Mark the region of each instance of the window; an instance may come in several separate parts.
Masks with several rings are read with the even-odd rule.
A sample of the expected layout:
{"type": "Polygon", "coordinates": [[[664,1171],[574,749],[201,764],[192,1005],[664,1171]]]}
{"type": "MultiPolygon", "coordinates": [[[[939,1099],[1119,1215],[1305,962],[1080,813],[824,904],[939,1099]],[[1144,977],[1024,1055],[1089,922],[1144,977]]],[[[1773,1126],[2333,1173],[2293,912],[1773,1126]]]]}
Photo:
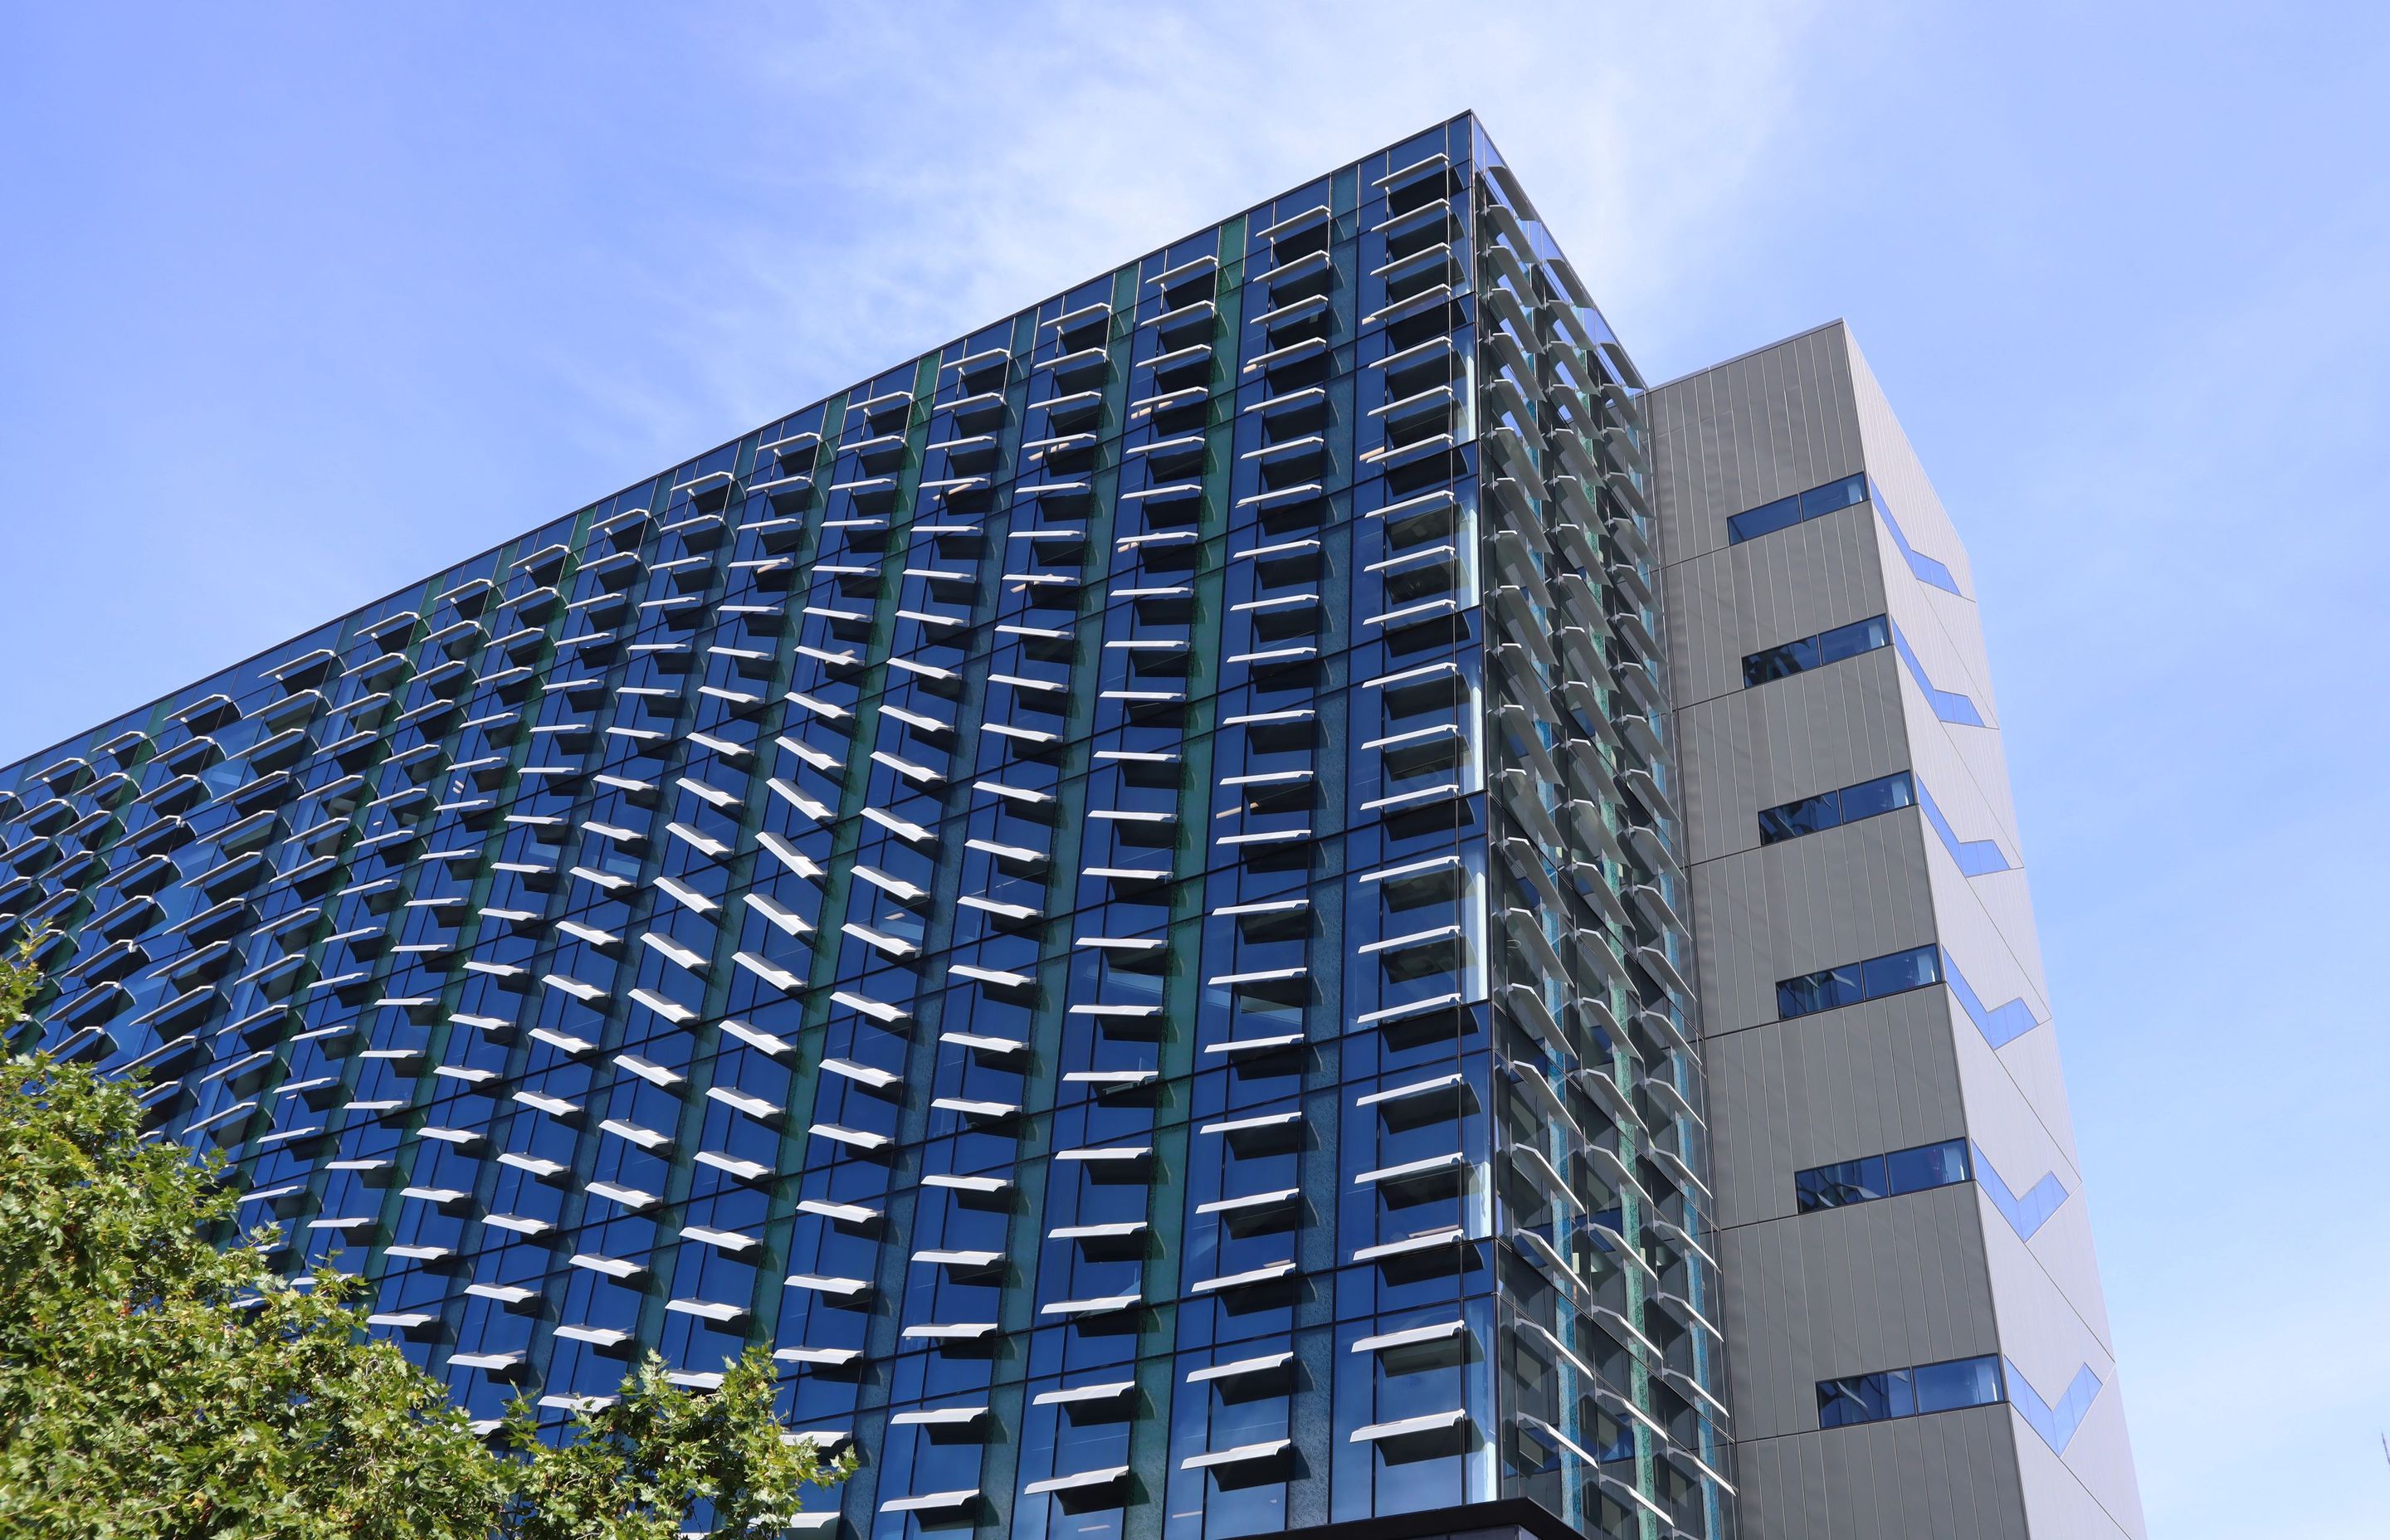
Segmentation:
{"type": "Polygon", "coordinates": [[[1791,1019],[1937,983],[1943,981],[1937,948],[1930,944],[1778,982],[1777,987],[1780,1019],[1791,1019]]]}
{"type": "Polygon", "coordinates": [[[1855,1425],[1914,1415],[1916,1410],[1913,1386],[1908,1370],[1893,1370],[1822,1381],[1817,1385],[1820,1427],[1828,1429],[1855,1425]]]}
{"type": "Polygon", "coordinates": [[[1996,1357],[1984,1356],[1918,1367],[1912,1372],[1918,1414],[1994,1404],[2001,1399],[1999,1368],[1996,1357]]]}
{"type": "Polygon", "coordinates": [[[1877,616],[1746,655],[1742,662],[1746,688],[1890,646],[1890,629],[1885,617],[1877,616]]]}
{"type": "Polygon", "coordinates": [[[1885,1157],[1890,1193],[1894,1196],[1961,1183],[1970,1179],[1970,1161],[1965,1140],[1951,1140],[1891,1153],[1885,1157]]]}
{"type": "Polygon", "coordinates": [[[1957,1139],[1807,1169],[1794,1174],[1799,1212],[1813,1213],[1969,1181],[1972,1174],[1966,1140],[1957,1139]]]}
{"type": "Polygon", "coordinates": [[[1738,544],[1866,501],[1870,494],[1866,476],[1861,472],[1730,517],[1728,522],[1729,544],[1738,544]]]}
{"type": "Polygon", "coordinates": [[[1800,1171],[1794,1175],[1799,1212],[1809,1213],[1870,1201],[1888,1196],[1884,1156],[1875,1156],[1800,1171]]]}
{"type": "Polygon", "coordinates": [[[1912,949],[1868,960],[1862,966],[1862,998],[1871,999],[1924,987],[1939,981],[1938,961],[1931,946],[1912,949]]]}
{"type": "Polygon", "coordinates": [[[1998,1359],[1994,1354],[1819,1381],[1817,1386],[1820,1427],[1829,1429],[1998,1403],[2004,1399],[1998,1359]]]}
{"type": "Polygon", "coordinates": [[[1913,805],[1916,799],[1909,772],[1901,772],[1759,811],[1758,817],[1761,843],[1771,844],[1913,805]]]}
{"type": "Polygon", "coordinates": [[[1857,965],[1824,970],[1777,982],[1780,1018],[1789,1019],[1855,1004],[1861,999],[1861,971],[1857,965]]]}

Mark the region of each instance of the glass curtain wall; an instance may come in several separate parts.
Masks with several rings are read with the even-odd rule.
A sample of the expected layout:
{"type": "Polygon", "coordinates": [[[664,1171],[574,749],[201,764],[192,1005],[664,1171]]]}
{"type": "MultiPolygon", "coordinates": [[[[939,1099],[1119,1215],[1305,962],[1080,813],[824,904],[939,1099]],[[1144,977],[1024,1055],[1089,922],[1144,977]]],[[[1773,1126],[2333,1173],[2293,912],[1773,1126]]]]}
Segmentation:
{"type": "Polygon", "coordinates": [[[369,1280],[374,1324],[486,1420],[521,1391],[559,1419],[651,1350],[696,1387],[752,1343],[773,1352],[792,1425],[865,1463],[801,1528],[888,1537],[959,1525],[1020,1536],[1227,1536],[1526,1495],[1593,1535],[1719,1534],[1727,1481],[1699,1081],[1634,369],[1472,119],[1461,118],[1291,191],[0,774],[0,941],[45,932],[47,1048],[144,1079],[161,1134],[230,1156],[244,1223],[276,1222],[289,1271],[329,1265],[369,1280]]]}

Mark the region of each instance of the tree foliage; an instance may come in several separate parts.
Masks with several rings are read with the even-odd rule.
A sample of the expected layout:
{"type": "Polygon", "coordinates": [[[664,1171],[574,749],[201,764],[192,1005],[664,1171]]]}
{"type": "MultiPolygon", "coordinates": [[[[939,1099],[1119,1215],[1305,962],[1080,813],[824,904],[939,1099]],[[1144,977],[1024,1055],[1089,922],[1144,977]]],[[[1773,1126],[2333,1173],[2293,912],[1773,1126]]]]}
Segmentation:
{"type": "MultiPolygon", "coordinates": [[[[143,1137],[143,1112],[131,1087],[79,1066],[25,1055],[0,1063],[0,1534],[138,1540],[665,1540],[708,1505],[720,1534],[777,1534],[806,1486],[842,1480],[850,1467],[784,1435],[774,1413],[775,1371],[760,1347],[728,1368],[720,1390],[698,1394],[673,1385],[652,1355],[611,1398],[543,1437],[531,1405],[517,1401],[495,1450],[434,1381],[391,1344],[366,1336],[361,1282],[328,1269],[295,1284],[275,1274],[271,1226],[219,1248],[236,1201],[218,1183],[222,1157],[197,1163],[179,1146],[143,1137]]],[[[0,963],[0,1033],[14,1023],[41,983],[23,952],[15,965],[0,963]]]]}

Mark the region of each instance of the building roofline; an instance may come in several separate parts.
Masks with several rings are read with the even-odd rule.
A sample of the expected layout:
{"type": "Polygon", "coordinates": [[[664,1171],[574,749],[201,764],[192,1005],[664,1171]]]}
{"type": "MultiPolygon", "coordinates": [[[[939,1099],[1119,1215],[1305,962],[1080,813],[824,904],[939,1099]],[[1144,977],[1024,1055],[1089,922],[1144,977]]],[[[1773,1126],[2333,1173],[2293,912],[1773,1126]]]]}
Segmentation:
{"type": "MultiPolygon", "coordinates": [[[[641,490],[787,417],[797,416],[870,381],[868,377],[772,416],[700,451],[683,456],[649,476],[543,519],[477,551],[442,564],[418,578],[352,606],[311,626],[263,646],[243,657],[206,671],[196,678],[117,711],[54,743],[0,761],[0,776],[28,769],[38,761],[68,751],[102,727],[150,712],[199,684],[247,666],[314,633],[414,592],[444,572],[493,555],[546,524],[597,508],[641,490]]],[[[1461,109],[1367,151],[1337,160],[1327,169],[1266,198],[1246,202],[1229,213],[1001,314],[971,330],[978,331],[1036,309],[1044,303],[1224,224],[1277,202],[1301,187],[1385,153],[1407,140],[1466,120],[1482,134],[1484,127],[1472,109],[1461,109]]],[[[973,333],[967,331],[893,361],[880,374],[944,352],[973,333]]]]}
{"type": "Polygon", "coordinates": [[[1845,318],[1838,316],[1827,321],[1752,348],[1724,359],[1696,368],[1648,388],[1646,392],[1665,389],[1694,378],[1727,366],[1818,333],[1836,327],[1847,328],[1845,318]]]}

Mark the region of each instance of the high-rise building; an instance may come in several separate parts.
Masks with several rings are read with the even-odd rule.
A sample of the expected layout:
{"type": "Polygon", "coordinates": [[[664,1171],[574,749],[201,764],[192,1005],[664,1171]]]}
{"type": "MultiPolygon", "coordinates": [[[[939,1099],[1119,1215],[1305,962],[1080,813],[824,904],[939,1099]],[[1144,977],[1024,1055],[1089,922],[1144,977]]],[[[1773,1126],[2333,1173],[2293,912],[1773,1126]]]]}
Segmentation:
{"type": "Polygon", "coordinates": [[[225,1153],[248,1219],[279,1222],[286,1265],[362,1275],[381,1330],[483,1418],[521,1392],[559,1417],[650,1350],[696,1385],[752,1343],[774,1353],[792,1427],[862,1452],[861,1469],[797,1526],[818,1535],[1198,1540],[1368,1521],[1371,1535],[2139,1535],[2140,1526],[1963,559],[1928,486],[1839,327],[1650,391],[1474,119],[1464,115],[1071,289],[0,772],[0,940],[42,935],[44,1046],[143,1076],[159,1136],[225,1153]]]}
{"type": "Polygon", "coordinates": [[[1864,361],[1838,322],[1647,392],[1681,823],[1702,1008],[1715,1233],[1742,1536],[2140,1535],[2143,1529],[1970,572],[1959,537],[1864,361]]]}

